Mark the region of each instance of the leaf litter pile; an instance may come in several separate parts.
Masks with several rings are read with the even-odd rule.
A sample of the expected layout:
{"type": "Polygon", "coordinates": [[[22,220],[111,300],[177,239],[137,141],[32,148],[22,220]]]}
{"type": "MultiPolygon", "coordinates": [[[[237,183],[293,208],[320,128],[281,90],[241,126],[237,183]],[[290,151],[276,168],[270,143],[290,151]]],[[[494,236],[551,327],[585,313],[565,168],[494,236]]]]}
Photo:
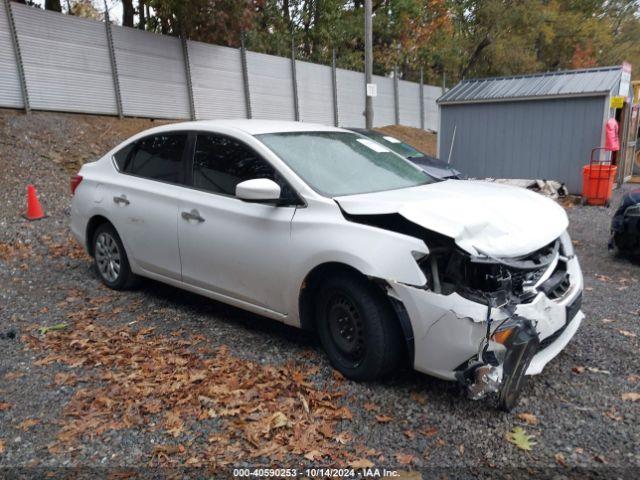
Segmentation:
{"type": "MultiPolygon", "coordinates": [[[[78,385],[72,398],[64,408],[65,421],[55,443],[49,445],[50,451],[73,450],[78,445],[112,430],[139,429],[161,432],[166,441],[150,453],[150,464],[166,466],[182,465],[219,467],[244,461],[254,464],[280,462],[297,458],[303,464],[305,460],[340,466],[364,460],[348,449],[350,435],[336,430],[338,422],[352,419],[350,408],[339,405],[342,392],[317,389],[309,379],[315,370],[289,364],[282,366],[267,366],[235,357],[224,346],[214,349],[206,346],[204,337],[195,336],[184,340],[179,333],[168,335],[155,334],[153,328],[135,329],[130,326],[108,327],[86,319],[78,319],[75,324],[47,331],[46,335],[38,335],[36,330],[22,339],[32,348],[49,354],[36,362],[37,366],[57,363],[68,366],[55,377],[55,383],[73,385],[85,381],[72,372],[81,366],[97,384],[89,387],[78,385]]],[[[357,446],[358,453],[367,452],[363,446],[357,446]]]]}

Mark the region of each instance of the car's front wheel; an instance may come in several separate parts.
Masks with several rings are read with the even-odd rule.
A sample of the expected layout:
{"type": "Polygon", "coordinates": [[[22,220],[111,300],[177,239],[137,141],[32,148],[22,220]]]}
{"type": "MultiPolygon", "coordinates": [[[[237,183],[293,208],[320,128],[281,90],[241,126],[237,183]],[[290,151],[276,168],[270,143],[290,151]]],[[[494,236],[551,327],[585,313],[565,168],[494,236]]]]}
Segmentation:
{"type": "Polygon", "coordinates": [[[131,271],[127,256],[124,247],[120,238],[114,227],[108,223],[103,223],[95,230],[93,238],[93,252],[96,269],[103,283],[110,288],[117,290],[121,290],[133,287],[138,282],[138,277],[131,271]]]}
{"type": "Polygon", "coordinates": [[[329,279],[322,285],[316,299],[315,315],[318,334],[321,342],[333,366],[346,377],[355,380],[372,380],[381,378],[391,373],[401,365],[404,350],[402,333],[394,312],[382,293],[368,281],[355,275],[346,274],[329,279]]]}

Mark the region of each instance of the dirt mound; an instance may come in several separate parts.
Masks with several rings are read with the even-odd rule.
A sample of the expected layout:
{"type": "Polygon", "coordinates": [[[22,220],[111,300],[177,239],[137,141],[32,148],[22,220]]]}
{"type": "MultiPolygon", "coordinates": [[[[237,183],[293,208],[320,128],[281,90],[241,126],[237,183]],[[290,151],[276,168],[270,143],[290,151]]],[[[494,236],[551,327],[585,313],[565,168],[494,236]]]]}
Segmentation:
{"type": "Polygon", "coordinates": [[[437,134],[416,128],[400,125],[391,125],[377,128],[376,130],[395,137],[411,145],[418,150],[429,155],[436,156],[437,154],[437,134]]]}

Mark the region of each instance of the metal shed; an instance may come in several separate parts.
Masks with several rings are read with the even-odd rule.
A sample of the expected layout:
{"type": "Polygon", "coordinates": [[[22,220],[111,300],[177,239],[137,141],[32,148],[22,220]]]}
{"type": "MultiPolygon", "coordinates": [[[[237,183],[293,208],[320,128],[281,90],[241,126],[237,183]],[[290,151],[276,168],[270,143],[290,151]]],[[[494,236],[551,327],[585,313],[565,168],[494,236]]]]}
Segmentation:
{"type": "Polygon", "coordinates": [[[591,149],[603,145],[605,122],[614,115],[619,119],[621,143],[625,124],[625,108],[618,110],[611,108],[611,97],[628,96],[629,89],[630,65],[506,77],[464,80],[438,99],[440,122],[438,142],[438,154],[443,160],[449,158],[453,166],[471,177],[546,179],[564,182],[571,193],[580,193],[582,188],[582,167],[589,162],[591,149]]]}

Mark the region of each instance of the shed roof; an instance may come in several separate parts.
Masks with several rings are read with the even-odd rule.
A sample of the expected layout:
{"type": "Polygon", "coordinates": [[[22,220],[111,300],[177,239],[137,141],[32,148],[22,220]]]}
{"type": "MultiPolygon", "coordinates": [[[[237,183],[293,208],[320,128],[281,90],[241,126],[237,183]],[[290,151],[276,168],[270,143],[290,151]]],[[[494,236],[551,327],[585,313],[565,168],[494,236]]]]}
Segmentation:
{"type": "Polygon", "coordinates": [[[436,101],[441,104],[483,102],[484,103],[500,101],[525,100],[543,98],[606,95],[619,84],[623,66],[606,67],[542,73],[538,74],[463,80],[444,94],[436,101]]]}

